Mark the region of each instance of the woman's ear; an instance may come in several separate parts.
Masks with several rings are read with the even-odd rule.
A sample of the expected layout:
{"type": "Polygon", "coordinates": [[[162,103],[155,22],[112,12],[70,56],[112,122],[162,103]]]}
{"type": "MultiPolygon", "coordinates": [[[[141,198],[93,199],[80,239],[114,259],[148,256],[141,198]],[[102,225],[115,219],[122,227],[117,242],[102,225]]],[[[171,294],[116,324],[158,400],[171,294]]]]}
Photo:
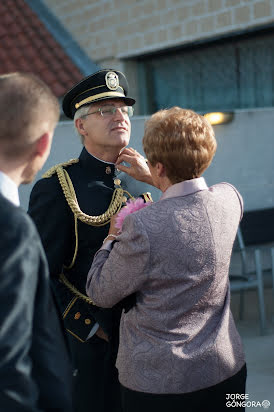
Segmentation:
{"type": "Polygon", "coordinates": [[[165,167],[162,163],[158,162],[156,164],[156,172],[158,177],[162,177],[166,176],[166,172],[165,167]]]}

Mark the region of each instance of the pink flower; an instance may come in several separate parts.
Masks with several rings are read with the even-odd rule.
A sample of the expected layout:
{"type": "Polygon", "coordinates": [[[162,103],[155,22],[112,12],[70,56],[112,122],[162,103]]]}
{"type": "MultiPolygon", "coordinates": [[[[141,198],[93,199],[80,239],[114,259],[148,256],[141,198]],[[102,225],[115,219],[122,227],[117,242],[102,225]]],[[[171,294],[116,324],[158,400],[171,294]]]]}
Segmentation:
{"type": "Polygon", "coordinates": [[[147,206],[151,204],[153,202],[146,202],[146,204],[142,198],[138,198],[136,199],[130,199],[126,204],[120,211],[117,216],[115,224],[115,227],[119,229],[119,233],[120,231],[121,233],[122,229],[123,222],[126,216],[147,206]]]}

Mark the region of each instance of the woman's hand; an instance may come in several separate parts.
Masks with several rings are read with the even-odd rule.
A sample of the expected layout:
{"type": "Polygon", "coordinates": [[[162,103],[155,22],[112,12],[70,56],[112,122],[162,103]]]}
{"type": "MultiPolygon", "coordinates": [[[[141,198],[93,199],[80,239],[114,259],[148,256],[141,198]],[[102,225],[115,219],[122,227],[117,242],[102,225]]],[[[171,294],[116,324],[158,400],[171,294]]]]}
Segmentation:
{"type": "Polygon", "coordinates": [[[132,148],[125,148],[121,153],[116,161],[116,165],[117,169],[126,173],[135,179],[149,184],[153,186],[151,175],[146,159],[138,152],[132,148]],[[123,161],[129,163],[130,165],[129,167],[121,164],[123,161]]]}
{"type": "Polygon", "coordinates": [[[119,233],[119,229],[115,226],[116,222],[117,213],[111,218],[109,230],[107,237],[104,239],[104,243],[107,240],[115,240],[117,236],[119,233]]]}
{"type": "Polygon", "coordinates": [[[112,235],[116,236],[119,234],[119,230],[120,229],[116,228],[115,223],[116,225],[116,220],[117,214],[116,214],[111,218],[109,231],[108,236],[112,235]]]}

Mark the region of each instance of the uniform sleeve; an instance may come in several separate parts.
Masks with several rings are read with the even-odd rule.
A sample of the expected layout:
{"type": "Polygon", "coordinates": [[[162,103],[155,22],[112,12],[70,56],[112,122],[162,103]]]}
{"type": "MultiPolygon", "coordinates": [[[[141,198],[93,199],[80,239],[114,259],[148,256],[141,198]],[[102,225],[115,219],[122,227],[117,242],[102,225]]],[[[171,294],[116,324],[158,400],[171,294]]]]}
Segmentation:
{"type": "Polygon", "coordinates": [[[38,387],[32,378],[32,361],[30,357],[31,348],[34,306],[38,277],[39,258],[35,242],[34,231],[24,215],[22,219],[12,220],[12,225],[2,225],[2,229],[0,245],[0,273],[1,277],[0,296],[1,307],[0,318],[0,410],[7,411],[37,412],[38,387]]]}
{"type": "Polygon", "coordinates": [[[61,273],[63,264],[70,264],[69,260],[73,254],[73,247],[75,243],[73,221],[73,216],[67,204],[60,185],[56,176],[43,179],[37,182],[32,191],[30,197],[29,208],[28,212],[34,221],[40,236],[47,258],[50,270],[51,276],[57,275],[61,273]]]}
{"type": "Polygon", "coordinates": [[[73,215],[66,201],[57,177],[55,175],[50,178],[46,178],[37,182],[31,193],[28,212],[35,224],[39,233],[45,251],[49,266],[53,286],[65,324],[66,329],[72,334],[82,341],[86,340],[97,321],[97,317],[96,313],[100,314],[98,309],[78,298],[64,285],[59,280],[59,275],[62,271],[64,265],[69,265],[74,254],[75,240],[75,232],[73,215]]]}
{"type": "Polygon", "coordinates": [[[150,249],[148,238],[144,227],[141,222],[137,217],[137,214],[133,214],[126,217],[123,226],[123,232],[117,239],[111,251],[103,250],[99,250],[95,256],[88,275],[87,284],[87,293],[96,304],[101,307],[110,308],[126,297],[140,290],[143,283],[147,280],[150,249]]]}

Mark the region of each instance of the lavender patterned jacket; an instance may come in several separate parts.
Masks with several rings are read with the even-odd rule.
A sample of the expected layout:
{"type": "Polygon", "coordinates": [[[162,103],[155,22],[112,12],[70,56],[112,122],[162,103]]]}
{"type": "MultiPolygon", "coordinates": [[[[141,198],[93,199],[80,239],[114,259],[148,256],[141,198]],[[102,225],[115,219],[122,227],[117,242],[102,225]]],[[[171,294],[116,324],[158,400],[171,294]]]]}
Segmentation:
{"type": "Polygon", "coordinates": [[[232,376],[241,369],[245,361],[241,340],[235,326],[230,309],[230,297],[228,275],[231,253],[238,225],[242,215],[242,199],[234,187],[226,183],[221,183],[208,188],[203,178],[199,178],[173,185],[163,195],[159,201],[126,217],[123,226],[123,230],[111,252],[102,248],[96,254],[88,276],[87,292],[98,306],[111,307],[132,292],[137,292],[137,304],[128,312],[122,314],[120,329],[120,342],[117,363],[120,383],[131,390],[158,394],[191,392],[214,385],[232,376]]]}

